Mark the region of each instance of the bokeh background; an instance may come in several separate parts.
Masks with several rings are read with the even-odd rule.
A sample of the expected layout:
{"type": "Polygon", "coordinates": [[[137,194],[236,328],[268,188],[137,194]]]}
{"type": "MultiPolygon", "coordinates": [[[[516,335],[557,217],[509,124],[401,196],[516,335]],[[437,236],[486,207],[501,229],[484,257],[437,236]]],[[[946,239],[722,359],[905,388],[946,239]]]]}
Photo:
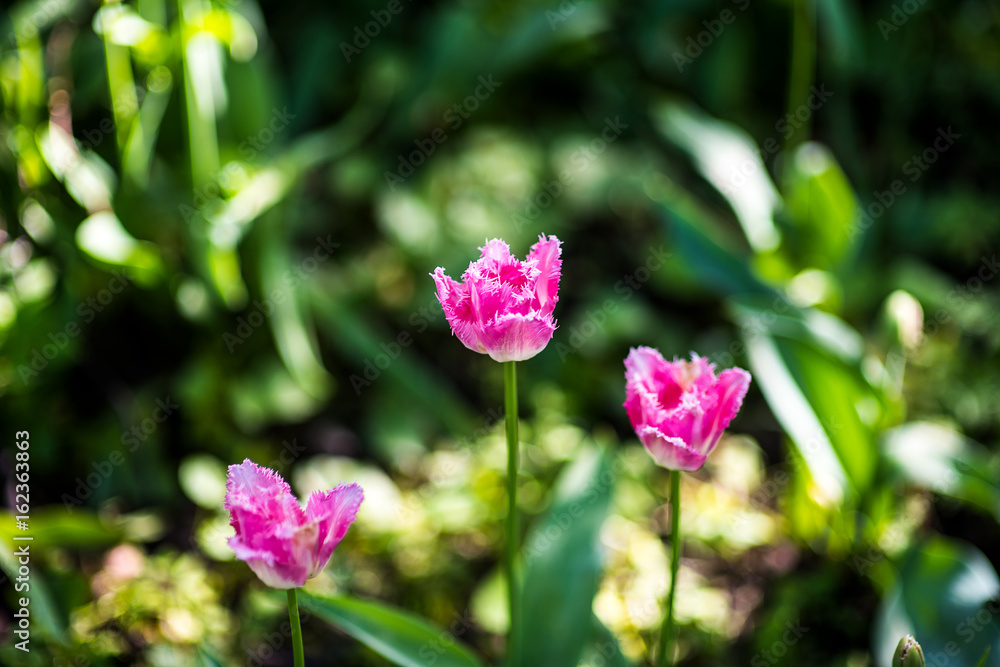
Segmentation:
{"type": "MultiPolygon", "coordinates": [[[[523,518],[537,665],[641,665],[655,636],[668,579],[667,474],[650,463],[624,417],[623,359],[631,345],[655,345],[669,358],[697,350],[721,367],[748,367],[755,379],[742,411],[706,467],[682,483],[685,545],[677,600],[683,665],[885,665],[901,633],[914,632],[934,666],[1000,663],[998,619],[1000,390],[997,243],[1000,226],[996,119],[1000,111],[1000,8],[988,1],[864,3],[848,0],[410,2],[330,3],[261,0],[41,0],[9,4],[0,23],[0,409],[5,512],[0,519],[3,602],[13,605],[14,432],[30,431],[33,632],[30,656],[14,649],[8,613],[0,621],[6,665],[291,665],[283,607],[226,548],[225,467],[247,457],[281,471],[299,494],[357,479],[367,493],[357,522],[312,590],[386,601],[427,616],[490,661],[501,659],[506,622],[498,564],[503,506],[502,376],[499,365],[464,348],[449,332],[428,274],[440,265],[457,278],[486,238],[501,237],[522,257],[541,232],[565,241],[558,330],[547,350],[520,366],[523,518]],[[574,499],[586,499],[583,519],[560,515],[574,499]]],[[[385,659],[318,617],[305,621],[308,665],[383,665],[385,659]]]]}

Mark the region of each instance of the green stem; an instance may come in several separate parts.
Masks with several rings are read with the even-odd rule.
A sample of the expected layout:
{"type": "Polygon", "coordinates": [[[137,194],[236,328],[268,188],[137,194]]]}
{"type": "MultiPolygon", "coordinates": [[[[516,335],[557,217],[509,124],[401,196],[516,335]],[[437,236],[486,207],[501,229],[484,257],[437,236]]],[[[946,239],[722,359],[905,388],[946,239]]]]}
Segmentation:
{"type": "Polygon", "coordinates": [[[680,470],[671,470],[671,539],[672,543],[671,562],[671,577],[665,613],[660,638],[659,667],[665,667],[668,663],[672,664],[673,647],[671,645],[674,633],[674,601],[679,567],[681,543],[680,524],[680,470]]]}
{"type": "Polygon", "coordinates": [[[516,501],[518,458],[518,418],[516,361],[504,362],[506,431],[508,450],[508,462],[507,481],[508,503],[505,570],[508,584],[508,593],[510,624],[508,639],[508,667],[515,667],[520,659],[515,654],[519,640],[519,624],[520,592],[515,573],[515,565],[517,550],[517,505],[516,501]]]}
{"type": "Polygon", "coordinates": [[[294,660],[294,667],[304,667],[304,658],[302,637],[300,620],[296,593],[297,589],[291,588],[287,590],[287,596],[291,629],[294,660]]]}

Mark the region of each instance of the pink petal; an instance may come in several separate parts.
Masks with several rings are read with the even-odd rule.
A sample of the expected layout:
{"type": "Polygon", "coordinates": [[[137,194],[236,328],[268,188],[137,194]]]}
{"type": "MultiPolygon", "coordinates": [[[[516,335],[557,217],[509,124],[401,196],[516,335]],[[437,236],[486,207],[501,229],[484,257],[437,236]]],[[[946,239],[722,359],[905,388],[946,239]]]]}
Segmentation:
{"type": "Polygon", "coordinates": [[[544,235],[540,235],[539,240],[532,248],[528,255],[527,260],[534,263],[540,274],[536,280],[535,291],[539,309],[544,313],[551,314],[558,300],[558,291],[561,273],[561,241],[554,236],[548,238],[544,235]]]}
{"type": "Polygon", "coordinates": [[[707,417],[710,421],[710,430],[714,435],[716,441],[738,413],[749,388],[751,377],[750,373],[740,368],[730,368],[721,372],[713,389],[717,399],[716,405],[707,417]]]}
{"type": "Polygon", "coordinates": [[[288,484],[274,471],[259,466],[246,458],[242,464],[229,466],[227,478],[227,490],[225,498],[225,507],[231,513],[231,524],[239,534],[241,519],[249,514],[260,514],[272,522],[288,522],[293,525],[300,525],[304,519],[304,515],[288,484]]]}
{"type": "Polygon", "coordinates": [[[738,411],[749,386],[750,374],[740,369],[728,369],[716,377],[713,365],[705,358],[692,353],[691,361],[674,360],[668,363],[656,349],[643,347],[631,350],[625,361],[626,373],[626,400],[623,404],[634,429],[659,464],[672,469],[694,470],[701,466],[717,444],[723,432],[738,411]]]}
{"type": "Polygon", "coordinates": [[[529,359],[546,346],[556,328],[552,313],[556,303],[561,265],[559,240],[554,237],[548,238],[542,235],[526,261],[522,262],[512,256],[508,245],[500,239],[487,240],[477,261],[471,263],[463,275],[463,283],[459,284],[447,277],[441,267],[433,273],[438,296],[453,332],[467,348],[480,353],[485,353],[499,361],[529,359]]]}
{"type": "Polygon", "coordinates": [[[458,283],[446,275],[443,268],[438,267],[432,275],[437,287],[437,297],[442,306],[447,320],[453,332],[466,347],[480,353],[486,351],[480,348],[478,332],[481,325],[477,320],[481,319],[473,308],[473,299],[468,286],[458,283]]]}
{"type": "Polygon", "coordinates": [[[656,463],[661,466],[672,470],[695,471],[701,468],[707,458],[707,454],[702,454],[692,449],[680,438],[668,436],[651,426],[645,426],[636,431],[639,438],[656,463]]]}
{"type": "Polygon", "coordinates": [[[330,491],[313,493],[309,499],[306,510],[307,519],[318,527],[316,546],[313,555],[310,577],[316,576],[327,564],[335,548],[344,537],[355,519],[361,503],[364,497],[362,488],[357,484],[342,484],[330,491]]]}
{"type": "Polygon", "coordinates": [[[453,311],[459,307],[459,303],[462,297],[465,293],[465,286],[455,281],[446,275],[445,271],[442,267],[438,267],[431,275],[435,281],[438,299],[447,314],[449,310],[453,311]]]}
{"type": "Polygon", "coordinates": [[[509,245],[501,239],[487,240],[484,246],[479,248],[481,252],[481,258],[498,267],[509,263],[516,260],[511,256],[509,245]]]}
{"type": "Polygon", "coordinates": [[[244,561],[266,586],[278,589],[284,589],[301,587],[308,578],[308,569],[305,560],[299,561],[292,559],[289,555],[273,549],[255,548],[248,545],[237,535],[229,539],[229,544],[237,558],[244,561]]]}
{"type": "Polygon", "coordinates": [[[657,349],[643,346],[636,348],[632,348],[624,363],[626,368],[626,379],[631,382],[640,383],[666,368],[667,363],[657,349]]]}
{"type": "Polygon", "coordinates": [[[272,470],[257,465],[249,459],[245,459],[243,464],[229,465],[227,479],[227,494],[256,494],[260,492],[273,492],[291,494],[290,487],[280,476],[272,470]]]}
{"type": "Polygon", "coordinates": [[[352,489],[338,514],[336,502],[323,503],[311,498],[308,511],[302,509],[286,483],[274,472],[246,460],[243,464],[230,466],[227,484],[226,504],[236,534],[229,542],[238,559],[244,560],[266,585],[276,588],[302,587],[307,578],[319,572],[356,513],[361,494],[360,486],[340,487],[327,493],[331,498],[343,495],[342,489],[352,489]],[[322,552],[324,560],[318,564],[317,559],[322,552]],[[351,510],[351,498],[355,495],[356,501],[351,510]]]}
{"type": "Polygon", "coordinates": [[[543,316],[537,313],[526,315],[512,313],[498,316],[482,333],[481,341],[490,357],[498,362],[515,361],[522,361],[532,358],[545,348],[557,328],[551,316],[543,316]]]}

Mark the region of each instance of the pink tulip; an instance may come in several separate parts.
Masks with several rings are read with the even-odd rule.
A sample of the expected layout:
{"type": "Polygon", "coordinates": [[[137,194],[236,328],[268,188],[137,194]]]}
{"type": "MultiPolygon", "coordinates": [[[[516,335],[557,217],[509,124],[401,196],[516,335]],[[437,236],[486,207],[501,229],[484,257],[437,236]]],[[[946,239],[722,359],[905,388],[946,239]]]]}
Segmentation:
{"type": "Polygon", "coordinates": [[[474,351],[487,354],[498,362],[528,360],[545,348],[557,327],[552,313],[557,302],[561,267],[561,242],[554,236],[546,238],[543,234],[523,262],[511,256],[509,246],[500,239],[489,240],[481,250],[481,259],[471,263],[463,275],[463,283],[458,283],[445,275],[443,268],[437,268],[433,274],[437,288],[437,295],[453,332],[465,346],[474,351]]]}
{"type": "Polygon", "coordinates": [[[342,484],[331,490],[312,494],[304,511],[281,476],[246,459],[243,464],[229,466],[225,506],[231,516],[231,524],[237,533],[228,541],[237,558],[246,562],[264,584],[273,588],[284,589],[301,587],[307,579],[317,576],[327,564],[335,547],[339,544],[354,520],[363,498],[363,490],[356,484],[342,484]]]}
{"type": "Polygon", "coordinates": [[[751,376],[747,371],[738,368],[726,369],[716,377],[713,364],[693,353],[691,362],[676,360],[667,363],[657,350],[647,347],[632,348],[626,360],[626,398],[624,406],[635,431],[657,464],[672,470],[694,471],[700,468],[717,444],[722,433],[738,412],[749,387],[751,376]]]}

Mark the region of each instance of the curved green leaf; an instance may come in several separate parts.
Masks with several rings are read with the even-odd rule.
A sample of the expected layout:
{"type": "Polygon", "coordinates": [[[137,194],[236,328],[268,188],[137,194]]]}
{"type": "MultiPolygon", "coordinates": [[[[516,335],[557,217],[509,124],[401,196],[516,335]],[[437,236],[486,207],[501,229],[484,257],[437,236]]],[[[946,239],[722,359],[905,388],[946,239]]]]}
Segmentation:
{"type": "Polygon", "coordinates": [[[382,603],[343,597],[326,597],[299,590],[299,603],[301,607],[350,635],[395,664],[404,667],[426,667],[432,663],[439,667],[482,667],[482,663],[470,650],[459,644],[455,637],[456,632],[438,627],[418,616],[382,603]]]}

